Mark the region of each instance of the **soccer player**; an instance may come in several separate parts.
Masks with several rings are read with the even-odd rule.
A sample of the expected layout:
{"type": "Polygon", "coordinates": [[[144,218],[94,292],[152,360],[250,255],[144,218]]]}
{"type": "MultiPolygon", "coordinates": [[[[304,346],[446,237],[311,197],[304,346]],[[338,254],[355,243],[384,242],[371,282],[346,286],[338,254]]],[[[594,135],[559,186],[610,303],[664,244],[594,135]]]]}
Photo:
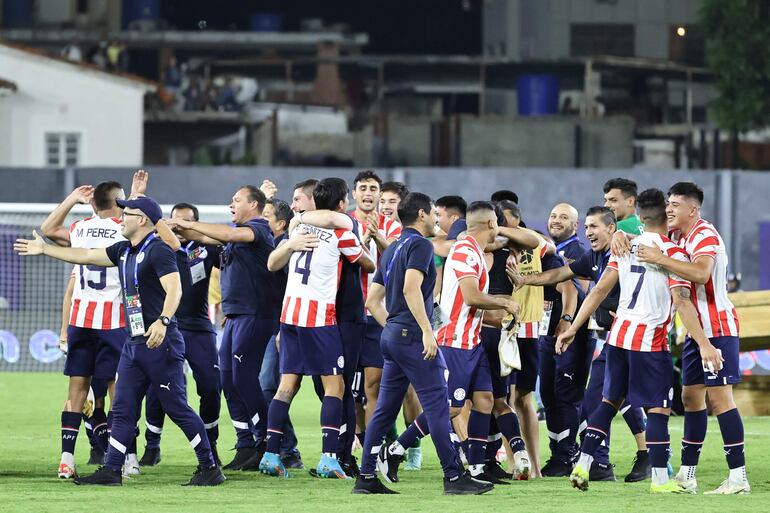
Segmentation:
{"type": "Polygon", "coordinates": [[[604,206],[612,210],[616,218],[617,226],[617,230],[634,235],[640,234],[644,232],[644,226],[636,213],[637,199],[637,185],[634,181],[623,178],[617,178],[606,181],[603,188],[605,202],[604,206]]]}
{"type": "Polygon", "coordinates": [[[381,194],[379,202],[379,211],[386,219],[398,221],[397,209],[401,201],[405,198],[409,191],[405,184],[393,181],[383,183],[381,187],[381,194]]]}
{"type": "Polygon", "coordinates": [[[220,264],[223,311],[227,319],[219,352],[219,360],[222,387],[237,437],[236,454],[231,462],[222,467],[227,470],[255,469],[264,451],[264,440],[266,431],[267,405],[258,380],[267,343],[275,332],[280,312],[277,278],[267,267],[268,258],[274,247],[274,239],[267,221],[261,217],[266,204],[265,194],[256,186],[246,185],[236,191],[230,204],[233,226],[178,219],[174,221],[186,240],[196,240],[205,244],[224,245],[220,264]]]}
{"type": "Polygon", "coordinates": [[[590,463],[596,450],[607,435],[611,421],[624,400],[648,409],[647,444],[652,467],[651,493],[686,493],[685,489],[675,481],[669,479],[667,464],[670,441],[668,425],[672,399],[672,362],[668,344],[668,334],[672,326],[673,308],[677,309],[681,318],[703,352],[707,364],[718,368],[720,358],[702,330],[690,297],[690,283],[659,266],[641,262],[636,251],[641,244],[657,247],[670,258],[679,261],[687,261],[686,253],[667,238],[665,196],[658,189],[649,189],[639,195],[639,202],[646,229],[644,233],[634,239],[631,253],[623,257],[611,257],[602,277],[584,301],[571,327],[557,339],[557,350],[560,354],[569,346],[581,325],[587,322],[591,314],[617,284],[621,291],[616,317],[608,338],[606,370],[602,402],[590,415],[578,462],[570,476],[571,485],[584,491],[588,489],[590,463]]]}
{"type": "Polygon", "coordinates": [[[316,209],[313,199],[313,191],[318,182],[316,179],[309,179],[298,183],[294,186],[292,198],[291,209],[295,212],[311,211],[316,209]]]}
{"type": "MultiPolygon", "coordinates": [[[[364,256],[365,252],[355,234],[350,230],[330,230],[302,223],[300,214],[300,225],[292,230],[290,238],[272,252],[268,261],[268,269],[278,270],[289,264],[289,274],[281,314],[280,344],[281,381],[269,409],[267,447],[259,466],[260,471],[272,476],[289,477],[278,453],[290,406],[304,375],[321,376],[325,394],[321,408],[322,455],[316,468],[318,477],[343,479],[347,477],[337,458],[343,403],[344,387],[343,373],[346,366],[340,329],[337,325],[335,308],[341,255],[354,263],[364,256]],[[305,235],[312,235],[310,244],[305,242],[305,235]]],[[[344,181],[338,178],[327,178],[319,182],[313,191],[314,203],[320,209],[345,211],[348,204],[348,189],[344,181]]]]}
{"type": "MultiPolygon", "coordinates": [[[[181,247],[176,253],[182,288],[182,298],[176,313],[178,326],[185,343],[184,356],[191,369],[200,401],[199,414],[203,422],[215,461],[221,466],[216,448],[221,397],[221,391],[215,329],[209,317],[208,306],[208,293],[211,271],[220,259],[220,247],[187,240],[180,236],[181,247]]],[[[149,386],[145,402],[145,452],[139,462],[139,466],[154,466],[161,461],[160,442],[165,416],[159,397],[159,391],[149,386]]],[[[197,207],[188,203],[177,203],[171,210],[171,223],[176,219],[192,222],[200,220],[197,207]]]]}
{"type": "MultiPolygon", "coordinates": [[[[504,310],[515,317],[519,312],[519,305],[508,297],[498,297],[488,294],[489,274],[483,248],[494,242],[499,229],[494,207],[490,202],[480,201],[471,204],[467,210],[467,232],[464,238],[454,243],[445,264],[444,283],[440,306],[447,316],[436,336],[449,373],[447,385],[450,393],[450,417],[458,416],[468,398],[472,404],[468,425],[468,459],[470,475],[475,479],[494,484],[507,484],[485,469],[486,448],[491,418],[493,412],[504,436],[509,440],[521,473],[528,477],[529,461],[519,429],[518,421],[510,406],[505,401],[505,396],[495,402],[489,360],[479,335],[485,310],[504,310]]],[[[383,476],[389,482],[396,482],[399,459],[416,439],[429,434],[424,412],[395,442],[381,452],[378,458],[383,476]]]]}
{"type": "Polygon", "coordinates": [[[450,425],[447,404],[446,364],[439,350],[430,320],[433,314],[433,292],[436,278],[432,244],[425,238],[435,234],[437,226],[437,212],[429,197],[420,193],[410,193],[399,205],[398,214],[405,226],[401,239],[384,252],[367,300],[367,306],[380,324],[384,326],[382,337],[384,363],[380,397],[374,409],[365,440],[360,474],[353,488],[353,494],[388,494],[397,493],[384,486],[375,475],[378,457],[387,447],[381,442],[396,418],[409,383],[413,384],[423,408],[427,426],[431,433],[443,469],[445,494],[481,494],[493,489],[493,485],[474,481],[468,473],[462,473],[458,455],[449,438],[450,425]]]}
{"type": "Polygon", "coordinates": [[[205,486],[220,485],[225,479],[213,459],[203,423],[186,402],[186,391],[183,364],[184,342],[173,317],[181,297],[181,285],[174,252],[155,235],[154,228],[162,218],[161,206],[147,196],[132,200],[115,200],[122,208],[122,234],[127,240],[99,249],[65,248],[45,244],[35,232],[33,240],[17,240],[13,248],[22,256],[45,255],[76,264],[119,268],[128,335],[118,364],[113,417],[110,444],[104,466],[88,477],[75,477],[75,484],[98,485],[122,485],[121,471],[127,447],[135,437],[135,429],[140,413],[141,399],[150,383],[158,388],[163,408],[186,435],[198,458],[198,468],[188,484],[205,486]]]}
{"type": "MultiPolygon", "coordinates": [[[[375,261],[379,261],[382,253],[390,244],[400,236],[402,226],[396,221],[387,219],[376,210],[380,200],[382,180],[375,172],[367,170],[357,174],[353,181],[353,197],[357,203],[351,217],[358,222],[358,236],[375,261]]],[[[368,407],[365,412],[367,425],[377,401],[382,373],[383,359],[380,346],[381,327],[368,311],[366,334],[360,356],[359,365],[364,371],[364,390],[368,407]]],[[[374,275],[374,273],[362,273],[362,285],[365,301],[374,275]]]]}
{"type": "Polygon", "coordinates": [[[694,493],[698,488],[695,474],[701,447],[707,430],[706,394],[719,423],[730,476],[717,488],[708,494],[745,494],[751,491],[746,475],[744,448],[744,430],[741,417],[733,399],[732,387],[742,379],[739,364],[739,323],[735,309],[727,296],[727,275],[728,259],[725,246],[716,228],[699,215],[703,200],[703,190],[692,182],[678,182],[669,189],[666,214],[673,241],[686,251],[690,261],[684,262],[673,259],[649,244],[639,244],[637,256],[640,261],[658,265],[692,283],[692,295],[705,333],[714,347],[720,351],[724,361],[723,368],[709,367],[704,363],[711,360],[710,347],[694,340],[692,335],[686,339],[682,355],[683,373],[683,388],[682,397],[685,409],[684,436],[682,442],[682,466],[675,478],[686,489],[694,493]]]}

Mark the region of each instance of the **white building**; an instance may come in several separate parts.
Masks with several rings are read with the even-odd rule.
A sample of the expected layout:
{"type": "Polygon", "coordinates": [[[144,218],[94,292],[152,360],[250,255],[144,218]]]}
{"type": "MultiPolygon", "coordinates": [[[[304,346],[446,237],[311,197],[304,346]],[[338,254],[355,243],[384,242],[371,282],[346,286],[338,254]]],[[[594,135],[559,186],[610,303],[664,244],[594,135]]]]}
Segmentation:
{"type": "Polygon", "coordinates": [[[92,66],[50,57],[37,50],[0,43],[0,166],[36,167],[103,166],[141,166],[143,159],[143,115],[144,95],[155,89],[152,83],[132,76],[104,72],[92,66]]]}

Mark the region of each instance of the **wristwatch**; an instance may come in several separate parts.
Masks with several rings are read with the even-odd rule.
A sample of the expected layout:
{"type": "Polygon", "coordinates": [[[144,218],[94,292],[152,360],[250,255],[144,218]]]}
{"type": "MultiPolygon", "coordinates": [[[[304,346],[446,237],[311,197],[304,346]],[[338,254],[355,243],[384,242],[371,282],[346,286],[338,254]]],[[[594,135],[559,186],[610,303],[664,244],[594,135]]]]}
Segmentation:
{"type": "Polygon", "coordinates": [[[572,315],[568,314],[565,314],[561,316],[561,319],[568,322],[572,322],[574,321],[574,317],[572,315]]]}
{"type": "Polygon", "coordinates": [[[171,322],[171,320],[169,317],[165,316],[160,316],[159,318],[163,325],[165,326],[169,326],[171,322]]]}

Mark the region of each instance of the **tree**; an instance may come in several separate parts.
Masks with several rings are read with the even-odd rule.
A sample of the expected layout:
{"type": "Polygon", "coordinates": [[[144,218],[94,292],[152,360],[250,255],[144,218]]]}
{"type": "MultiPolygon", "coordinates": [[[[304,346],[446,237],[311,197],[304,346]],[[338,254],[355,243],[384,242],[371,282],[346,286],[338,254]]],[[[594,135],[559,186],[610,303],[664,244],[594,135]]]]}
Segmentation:
{"type": "Polygon", "coordinates": [[[731,133],[733,167],[738,167],[738,136],[741,132],[770,126],[770,0],[703,0],[700,12],[700,28],[705,36],[706,46],[706,60],[709,67],[717,76],[717,88],[720,94],[714,105],[718,124],[731,133]]]}

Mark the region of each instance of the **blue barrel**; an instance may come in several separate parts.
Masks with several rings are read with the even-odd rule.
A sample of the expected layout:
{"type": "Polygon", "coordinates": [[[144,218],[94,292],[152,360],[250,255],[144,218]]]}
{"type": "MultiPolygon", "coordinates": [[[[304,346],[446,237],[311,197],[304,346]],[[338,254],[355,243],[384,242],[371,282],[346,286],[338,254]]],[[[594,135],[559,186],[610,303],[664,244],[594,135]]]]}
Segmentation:
{"type": "Polygon", "coordinates": [[[249,18],[251,31],[260,32],[280,32],[283,27],[283,15],[276,13],[252,13],[249,18]]]}
{"type": "Polygon", "coordinates": [[[122,28],[127,29],[133,21],[151,20],[156,20],[160,19],[160,0],[123,0],[122,5],[122,28]]]}
{"type": "Polygon", "coordinates": [[[520,116],[540,116],[557,114],[559,110],[559,84],[558,77],[551,75],[521,75],[517,80],[517,90],[518,112],[520,116]]]}
{"type": "Polygon", "coordinates": [[[2,3],[3,8],[2,13],[3,26],[7,28],[25,28],[33,26],[34,16],[34,2],[30,0],[4,0],[2,3]]]}

